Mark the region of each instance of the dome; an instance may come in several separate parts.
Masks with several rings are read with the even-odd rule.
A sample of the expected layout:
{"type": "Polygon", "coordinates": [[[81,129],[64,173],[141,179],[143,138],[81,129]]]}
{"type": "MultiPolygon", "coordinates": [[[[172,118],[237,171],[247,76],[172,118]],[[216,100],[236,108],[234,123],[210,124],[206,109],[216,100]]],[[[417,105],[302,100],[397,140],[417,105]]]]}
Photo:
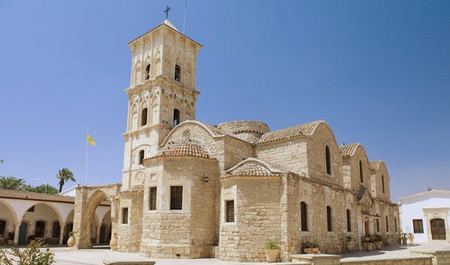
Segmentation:
{"type": "Polygon", "coordinates": [[[222,130],[235,134],[238,134],[244,132],[252,132],[256,133],[261,134],[261,135],[270,131],[270,130],[267,124],[263,122],[259,121],[232,121],[230,122],[226,122],[218,125],[217,127],[222,130]]]}
{"type": "Polygon", "coordinates": [[[169,142],[161,148],[155,157],[193,157],[210,159],[214,159],[209,153],[205,146],[199,141],[187,138],[176,141],[169,142]]]}
{"type": "Polygon", "coordinates": [[[264,134],[270,131],[268,125],[262,122],[258,121],[230,121],[232,122],[227,122],[217,125],[218,129],[222,130],[236,136],[242,140],[252,143],[257,143],[260,137],[264,134]]]}

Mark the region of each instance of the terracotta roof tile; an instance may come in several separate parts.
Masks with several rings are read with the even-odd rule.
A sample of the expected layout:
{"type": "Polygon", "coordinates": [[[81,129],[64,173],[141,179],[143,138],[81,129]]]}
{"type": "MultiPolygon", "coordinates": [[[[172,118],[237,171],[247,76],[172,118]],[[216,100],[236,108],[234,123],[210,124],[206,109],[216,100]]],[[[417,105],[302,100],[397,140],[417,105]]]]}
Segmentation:
{"type": "Polygon", "coordinates": [[[134,192],[143,192],[144,190],[144,185],[136,185],[132,186],[129,190],[129,191],[134,192]]]}
{"type": "Polygon", "coordinates": [[[370,161],[369,164],[372,169],[379,169],[380,165],[384,162],[381,160],[373,160],[375,161],[370,161]]]}
{"type": "Polygon", "coordinates": [[[350,143],[352,144],[348,144],[342,145],[339,147],[341,151],[343,157],[344,156],[350,156],[354,155],[357,149],[361,144],[357,143],[350,143]]]}
{"type": "Polygon", "coordinates": [[[272,142],[285,139],[289,139],[297,136],[306,135],[312,135],[313,132],[316,127],[321,121],[314,121],[309,123],[303,124],[288,128],[269,132],[264,134],[257,143],[263,143],[272,142]]]}
{"type": "Polygon", "coordinates": [[[194,157],[210,159],[214,159],[209,153],[205,146],[199,141],[187,138],[182,139],[177,141],[168,142],[165,146],[163,146],[160,150],[155,157],[194,157]]]}

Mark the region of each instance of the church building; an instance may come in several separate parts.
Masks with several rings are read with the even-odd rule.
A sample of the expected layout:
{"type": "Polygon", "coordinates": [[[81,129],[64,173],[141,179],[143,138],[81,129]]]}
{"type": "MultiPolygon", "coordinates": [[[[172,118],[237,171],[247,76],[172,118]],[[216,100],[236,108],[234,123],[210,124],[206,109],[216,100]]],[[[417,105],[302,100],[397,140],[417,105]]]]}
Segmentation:
{"type": "Polygon", "coordinates": [[[209,125],[196,120],[196,103],[199,92],[196,87],[196,60],[202,45],[178,31],[167,19],[161,24],[130,42],[131,58],[130,86],[125,91],[128,98],[128,118],[124,135],[124,153],[122,183],[100,186],[84,186],[77,188],[73,229],[77,248],[88,248],[92,246],[89,229],[97,206],[106,201],[111,205],[112,249],[125,252],[139,252],[155,258],[188,258],[215,257],[222,260],[243,261],[263,261],[266,241],[273,240],[280,243],[281,260],[288,261],[291,254],[301,253],[304,243],[317,243],[323,253],[339,253],[363,248],[375,234],[385,247],[399,243],[399,206],[390,200],[390,177],[385,162],[370,160],[362,144],[338,145],[332,130],[325,121],[318,120],[279,130],[272,130],[264,121],[228,121],[217,125],[209,125]],[[349,248],[349,242],[354,243],[354,249],[349,248]]]}

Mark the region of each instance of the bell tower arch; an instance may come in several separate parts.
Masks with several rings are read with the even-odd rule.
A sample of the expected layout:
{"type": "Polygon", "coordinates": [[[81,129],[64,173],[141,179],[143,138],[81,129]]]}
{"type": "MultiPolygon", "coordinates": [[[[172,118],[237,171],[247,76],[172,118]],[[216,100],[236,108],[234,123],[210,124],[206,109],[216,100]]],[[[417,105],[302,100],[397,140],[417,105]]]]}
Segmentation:
{"type": "Polygon", "coordinates": [[[194,120],[196,101],[199,93],[195,86],[196,66],[197,55],[202,46],[198,43],[178,31],[174,25],[166,19],[161,24],[129,42],[129,46],[131,53],[131,64],[130,87],[125,90],[128,97],[128,105],[127,128],[124,134],[124,162],[122,174],[122,186],[125,191],[132,186],[142,184],[143,176],[142,153],[146,157],[155,155],[160,145],[169,132],[177,125],[185,120],[194,120]]]}

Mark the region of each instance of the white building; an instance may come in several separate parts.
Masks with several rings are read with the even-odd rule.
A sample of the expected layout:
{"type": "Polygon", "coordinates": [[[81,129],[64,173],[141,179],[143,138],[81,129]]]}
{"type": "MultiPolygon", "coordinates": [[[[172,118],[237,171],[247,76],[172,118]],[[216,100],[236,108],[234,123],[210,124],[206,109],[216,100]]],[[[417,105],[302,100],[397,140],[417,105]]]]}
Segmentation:
{"type": "Polygon", "coordinates": [[[450,231],[449,227],[450,213],[450,191],[446,190],[428,190],[428,191],[407,196],[400,199],[400,214],[402,231],[405,233],[414,233],[414,243],[439,242],[450,242],[450,231]]]}
{"type": "MultiPolygon", "coordinates": [[[[73,227],[74,211],[74,200],[72,188],[66,191],[66,196],[28,192],[7,190],[0,189],[0,247],[6,245],[25,245],[32,240],[37,239],[45,241],[48,245],[58,245],[65,244],[73,227]]],[[[91,229],[91,234],[90,239],[93,244],[108,244],[111,236],[111,229],[110,206],[109,202],[102,202],[95,212],[95,222],[91,229]]]]}

